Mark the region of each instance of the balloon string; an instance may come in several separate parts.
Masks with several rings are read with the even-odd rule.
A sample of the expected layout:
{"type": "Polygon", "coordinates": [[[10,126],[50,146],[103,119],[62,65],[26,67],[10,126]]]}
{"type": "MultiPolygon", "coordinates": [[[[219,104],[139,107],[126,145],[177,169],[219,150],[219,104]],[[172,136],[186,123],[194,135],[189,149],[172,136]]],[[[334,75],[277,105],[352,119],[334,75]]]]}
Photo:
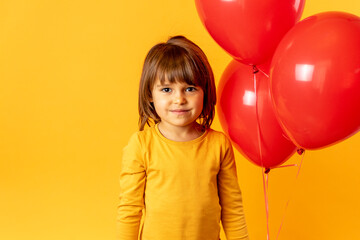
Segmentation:
{"type": "MultiPolygon", "coordinates": [[[[285,217],[289,204],[293,191],[292,191],[290,196],[286,203],[284,211],[281,222],[277,235],[276,240],[279,238],[279,235],[282,229],[282,227],[284,223],[285,217]]],[[[295,180],[294,184],[295,186],[298,179],[298,175],[299,176],[303,161],[304,160],[305,152],[302,148],[301,151],[298,151],[299,154],[302,155],[300,163],[298,167],[298,169],[295,180]]],[[[291,189],[294,190],[294,189],[295,188],[291,189]]]]}
{"type": "Polygon", "coordinates": [[[264,74],[268,79],[269,77],[270,76],[259,68],[257,68],[258,70],[259,71],[264,74]]]}
{"type": "Polygon", "coordinates": [[[283,165],[275,167],[272,168],[274,169],[288,167],[296,167],[299,165],[295,164],[291,164],[287,165],[283,165]]]}
{"type": "MultiPolygon", "coordinates": [[[[265,166],[263,164],[262,154],[261,141],[261,132],[259,120],[258,107],[258,86],[257,82],[256,73],[259,71],[257,67],[255,66],[253,66],[253,77],[254,85],[255,103],[256,120],[257,124],[257,133],[259,149],[259,154],[261,165],[261,166],[265,166]]],[[[265,170],[268,171],[270,170],[265,170]]]]}
{"type": "MultiPolygon", "coordinates": [[[[257,126],[257,134],[259,149],[259,154],[260,158],[261,166],[264,166],[262,156],[261,139],[261,135],[259,119],[258,108],[258,93],[257,89],[258,87],[256,75],[259,71],[259,70],[254,64],[253,69],[253,79],[254,83],[255,103],[256,118],[257,126]]],[[[265,202],[266,217],[267,231],[267,240],[270,240],[269,215],[269,211],[268,190],[268,174],[270,170],[271,169],[265,169],[265,171],[262,171],[263,183],[264,194],[265,202]]]]}
{"type": "Polygon", "coordinates": [[[282,134],[283,137],[287,139],[287,140],[291,142],[291,140],[286,134],[282,134]]]}
{"type": "Polygon", "coordinates": [[[268,189],[268,184],[269,180],[268,177],[268,173],[264,173],[267,171],[262,171],[263,183],[264,194],[265,202],[266,217],[267,231],[267,240],[270,240],[270,236],[269,219],[269,206],[268,189]]]}

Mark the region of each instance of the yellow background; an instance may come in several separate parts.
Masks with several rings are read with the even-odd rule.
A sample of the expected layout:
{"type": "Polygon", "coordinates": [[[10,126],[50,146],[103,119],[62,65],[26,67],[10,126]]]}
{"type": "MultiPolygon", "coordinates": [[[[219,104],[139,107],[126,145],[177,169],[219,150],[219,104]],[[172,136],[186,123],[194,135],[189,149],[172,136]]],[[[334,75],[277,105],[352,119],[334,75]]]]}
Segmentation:
{"type": "MultiPolygon", "coordinates": [[[[143,60],[150,47],[172,35],[183,34],[198,44],[205,51],[213,67],[217,82],[231,58],[212,40],[199,20],[193,0],[141,0],[137,1],[101,0],[9,0],[0,2],[0,214],[0,239],[9,240],[31,239],[44,240],[71,240],[114,239],[119,167],[122,147],[126,144],[130,135],[137,130],[137,89],[143,60]]],[[[360,239],[360,208],[359,204],[360,166],[360,135],[358,134],[343,142],[328,149],[307,152],[298,180],[295,185],[296,167],[272,170],[270,174],[270,219],[271,239],[275,238],[287,199],[291,199],[279,239],[289,240],[348,239],[360,239]]],[[[236,153],[240,184],[243,192],[246,216],[251,239],[266,239],[266,223],[261,170],[236,153]]],[[[356,0],[307,0],[303,18],[316,13],[331,10],[344,11],[360,15],[360,2],[356,0]]],[[[299,163],[300,156],[295,155],[289,162],[299,163]]],[[[217,130],[221,129],[217,118],[213,126],[217,130]]]]}

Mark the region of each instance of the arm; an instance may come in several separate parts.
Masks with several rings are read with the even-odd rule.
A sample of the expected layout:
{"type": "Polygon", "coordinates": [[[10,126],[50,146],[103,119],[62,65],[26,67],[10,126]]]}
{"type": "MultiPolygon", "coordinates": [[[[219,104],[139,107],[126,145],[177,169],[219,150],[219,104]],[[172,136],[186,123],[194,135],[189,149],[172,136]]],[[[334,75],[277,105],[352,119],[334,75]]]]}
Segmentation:
{"type": "Polygon", "coordinates": [[[131,138],[127,146],[123,150],[123,155],[120,176],[120,201],[118,207],[118,212],[117,223],[119,240],[137,240],[138,238],[140,222],[142,215],[142,210],[144,207],[144,191],[146,179],[145,169],[143,161],[143,155],[140,140],[138,135],[134,134],[131,138]]]}
{"type": "Polygon", "coordinates": [[[242,199],[242,195],[238,183],[235,163],[233,150],[230,141],[227,140],[225,153],[221,162],[220,170],[218,174],[218,186],[221,209],[221,219],[222,223],[226,236],[228,240],[249,240],[247,229],[244,213],[242,199]]]}

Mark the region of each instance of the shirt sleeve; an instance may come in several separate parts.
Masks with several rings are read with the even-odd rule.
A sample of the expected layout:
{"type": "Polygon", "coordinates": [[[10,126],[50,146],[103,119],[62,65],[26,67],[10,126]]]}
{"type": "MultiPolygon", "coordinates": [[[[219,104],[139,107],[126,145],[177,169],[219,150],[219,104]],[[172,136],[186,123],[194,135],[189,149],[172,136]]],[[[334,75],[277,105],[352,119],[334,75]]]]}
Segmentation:
{"type": "Polygon", "coordinates": [[[248,234],[243,207],[242,196],[238,183],[235,163],[233,150],[230,141],[226,138],[226,148],[225,153],[221,162],[220,170],[218,174],[218,186],[219,196],[221,208],[221,219],[223,227],[227,240],[249,240],[248,234]]]}
{"type": "Polygon", "coordinates": [[[144,206],[144,193],[146,178],[143,154],[143,150],[141,146],[141,142],[138,134],[134,134],[130,139],[128,145],[123,150],[123,154],[120,173],[120,193],[118,209],[117,224],[117,231],[118,240],[137,240],[138,238],[141,219],[144,206]]]}

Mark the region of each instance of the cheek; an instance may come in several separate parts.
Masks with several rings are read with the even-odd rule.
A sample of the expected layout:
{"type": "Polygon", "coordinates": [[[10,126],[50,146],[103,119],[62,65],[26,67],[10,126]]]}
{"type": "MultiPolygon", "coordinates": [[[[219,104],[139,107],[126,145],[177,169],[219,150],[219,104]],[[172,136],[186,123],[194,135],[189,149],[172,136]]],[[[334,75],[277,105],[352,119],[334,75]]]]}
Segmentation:
{"type": "Polygon", "coordinates": [[[203,100],[202,98],[199,102],[199,107],[201,108],[201,112],[202,110],[204,106],[203,107],[204,103],[203,100]]]}
{"type": "Polygon", "coordinates": [[[167,101],[166,100],[162,98],[157,98],[156,95],[153,99],[153,102],[156,110],[160,110],[160,108],[164,108],[167,104],[167,101]]]}
{"type": "Polygon", "coordinates": [[[196,99],[196,103],[197,107],[201,109],[202,110],[203,109],[204,101],[204,96],[202,96],[204,95],[200,96],[196,99]]]}

